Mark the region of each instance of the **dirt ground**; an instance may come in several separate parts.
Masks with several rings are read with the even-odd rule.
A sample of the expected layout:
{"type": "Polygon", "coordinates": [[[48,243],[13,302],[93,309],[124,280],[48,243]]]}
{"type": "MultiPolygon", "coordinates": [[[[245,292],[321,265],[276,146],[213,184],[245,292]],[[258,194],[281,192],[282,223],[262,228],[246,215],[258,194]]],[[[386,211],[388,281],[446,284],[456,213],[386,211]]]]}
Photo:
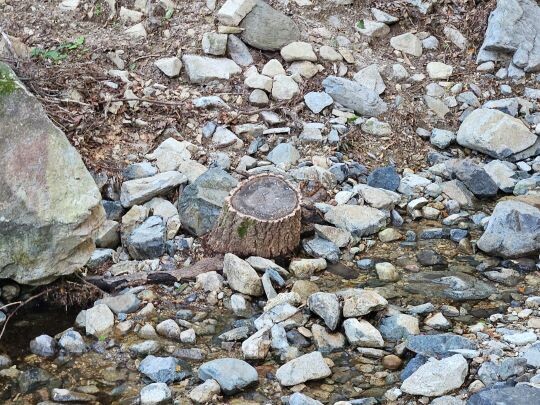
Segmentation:
{"type": "MultiPolygon", "coordinates": [[[[222,124],[233,124],[262,121],[247,103],[249,91],[243,84],[240,76],[231,81],[209,86],[194,86],[189,84],[185,76],[175,79],[167,79],[152,63],[158,58],[189,53],[200,53],[202,33],[215,30],[214,13],[205,6],[205,1],[177,1],[173,14],[156,1],[152,1],[149,16],[144,21],[149,36],[142,40],[130,39],[124,32],[126,26],[117,18],[121,7],[133,8],[134,0],[118,0],[116,11],[111,11],[104,0],[83,0],[76,11],[63,12],[58,9],[59,0],[0,0],[0,25],[4,32],[23,41],[30,49],[51,50],[84,37],[84,44],[68,51],[65,60],[55,61],[37,55],[28,59],[8,60],[25,83],[43,102],[51,118],[64,130],[91,170],[117,177],[127,163],[138,160],[169,135],[204,146],[199,161],[205,164],[212,149],[207,140],[201,140],[200,129],[210,119],[222,124]],[[190,102],[196,95],[221,95],[233,108],[226,111],[195,110],[190,102]],[[108,54],[119,50],[132,84],[127,85],[107,73],[112,69],[120,69],[109,59],[108,54]],[[110,100],[123,100],[128,86],[137,97],[154,100],[132,108],[124,101],[115,115],[109,111],[110,100]],[[118,84],[117,90],[107,86],[107,80],[118,84]]],[[[389,64],[398,62],[386,40],[394,33],[426,31],[436,36],[441,44],[436,55],[399,60],[411,73],[424,72],[427,61],[438,60],[452,64],[460,75],[485,79],[476,74],[474,56],[485,30],[488,13],[495,1],[443,0],[435,13],[424,16],[404,1],[357,1],[351,6],[339,6],[325,0],[314,0],[312,6],[299,7],[293,0],[272,0],[271,4],[290,15],[299,24],[304,39],[315,44],[335,45],[335,34],[349,38],[356,61],[355,65],[348,65],[348,77],[370,63],[389,64]],[[369,17],[369,8],[373,6],[406,17],[392,27],[392,33],[383,40],[369,43],[354,30],[357,20],[369,17]],[[471,42],[468,50],[460,51],[443,36],[442,27],[450,23],[459,28],[471,42]]],[[[437,120],[425,116],[421,98],[425,91],[419,82],[403,92],[389,86],[384,97],[392,108],[385,118],[395,131],[390,137],[377,138],[353,129],[339,146],[319,148],[318,154],[337,150],[369,167],[391,163],[416,169],[424,166],[428,143],[414,134],[418,126],[430,128],[437,125],[437,120]]],[[[273,109],[285,117],[293,129],[291,135],[298,135],[301,129],[297,122],[321,121],[321,117],[312,114],[303,104],[301,95],[286,105],[273,109]]],[[[302,94],[321,88],[321,81],[338,67],[326,62],[322,72],[303,85],[302,94]]],[[[259,68],[277,54],[251,50],[259,68]]],[[[310,155],[310,145],[304,145],[304,158],[310,155]]],[[[452,126],[446,119],[440,126],[452,126]]],[[[244,154],[238,151],[236,159],[244,154]]]]}

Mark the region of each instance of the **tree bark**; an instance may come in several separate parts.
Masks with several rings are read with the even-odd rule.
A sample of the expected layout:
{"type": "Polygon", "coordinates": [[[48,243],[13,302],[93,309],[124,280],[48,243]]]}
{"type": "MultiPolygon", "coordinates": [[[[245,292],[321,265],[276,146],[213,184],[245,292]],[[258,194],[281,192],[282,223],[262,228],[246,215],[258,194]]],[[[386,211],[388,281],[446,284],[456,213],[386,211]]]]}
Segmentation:
{"type": "Polygon", "coordinates": [[[243,257],[254,255],[269,258],[288,255],[294,251],[300,242],[301,222],[301,198],[299,192],[283,177],[271,174],[262,174],[247,179],[234,188],[225,201],[220,217],[208,240],[208,244],[217,253],[232,253],[243,257]]]}

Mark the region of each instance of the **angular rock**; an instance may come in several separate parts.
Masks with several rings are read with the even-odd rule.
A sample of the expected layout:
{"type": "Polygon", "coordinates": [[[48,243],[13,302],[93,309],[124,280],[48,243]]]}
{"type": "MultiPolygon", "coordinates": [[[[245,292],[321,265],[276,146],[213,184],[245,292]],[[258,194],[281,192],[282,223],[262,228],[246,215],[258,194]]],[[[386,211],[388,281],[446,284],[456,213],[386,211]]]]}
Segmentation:
{"type": "Polygon", "coordinates": [[[182,58],[189,81],[195,84],[203,84],[213,80],[228,80],[235,75],[241,73],[241,69],[233,60],[225,58],[213,58],[195,55],[183,55],[182,58]]]}
{"type": "Polygon", "coordinates": [[[135,294],[131,293],[126,293],[115,296],[106,297],[102,299],[96,301],[96,304],[104,304],[108,306],[115,314],[124,313],[131,313],[136,312],[139,308],[141,303],[135,294]]]}
{"type": "Polygon", "coordinates": [[[178,361],[173,357],[157,357],[149,354],[140,364],[138,370],[152,381],[159,383],[165,383],[167,384],[183,378],[185,374],[177,371],[178,361]]]}
{"type": "Polygon", "coordinates": [[[196,179],[196,181],[186,187],[180,197],[178,204],[178,209],[182,225],[190,232],[198,236],[200,236],[208,232],[212,229],[220,214],[225,199],[229,193],[237,184],[237,180],[222,169],[220,168],[211,168],[196,179]]]}
{"type": "Polygon", "coordinates": [[[178,57],[172,57],[168,58],[162,58],[155,61],[153,64],[167,76],[171,78],[177,77],[179,75],[183,65],[181,61],[178,57]]]}
{"type": "Polygon", "coordinates": [[[56,353],[56,341],[51,336],[45,335],[40,335],[30,341],[30,350],[32,353],[42,357],[53,357],[56,353]]]}
{"type": "Polygon", "coordinates": [[[540,393],[540,388],[525,384],[519,384],[515,386],[511,386],[489,387],[474,394],[470,397],[467,403],[469,405],[497,405],[501,404],[516,405],[530,405],[538,401],[540,393]]]}
{"type": "Polygon", "coordinates": [[[245,261],[232,254],[229,253],[225,255],[223,269],[223,273],[226,277],[230,288],[241,293],[254,296],[259,296],[263,294],[262,283],[256,271],[245,261]]]}
{"type": "Polygon", "coordinates": [[[127,181],[122,184],[120,199],[124,207],[131,207],[134,205],[142,204],[157,196],[165,194],[181,184],[187,183],[187,177],[176,171],[167,171],[169,172],[160,173],[155,176],[132,180],[127,181]]]}
{"type": "Polygon", "coordinates": [[[253,65],[254,61],[249,49],[240,38],[235,35],[230,34],[232,35],[228,35],[227,50],[230,57],[234,62],[241,66],[246,66],[253,65]]]}
{"type": "Polygon", "coordinates": [[[397,314],[382,319],[379,329],[384,339],[395,341],[406,338],[411,335],[420,334],[418,318],[404,314],[397,314]]]}
{"type": "Polygon", "coordinates": [[[377,116],[387,111],[387,104],[379,97],[377,93],[357,82],[334,76],[328,76],[322,83],[326,93],[330,95],[334,101],[344,106],[353,110],[357,113],[364,116],[377,116]]]}
{"type": "Polygon", "coordinates": [[[534,206],[518,201],[502,201],[497,204],[491,216],[486,229],[484,233],[478,241],[477,246],[486,253],[507,258],[517,258],[526,256],[536,254],[540,251],[540,209],[534,206]]]}
{"type": "Polygon", "coordinates": [[[470,113],[462,123],[457,134],[457,142],[461,145],[469,148],[489,155],[497,159],[505,159],[528,148],[536,142],[537,136],[530,132],[526,126],[518,119],[497,110],[489,109],[477,109],[470,113]]]}
{"type": "Polygon", "coordinates": [[[314,113],[318,114],[324,110],[327,107],[333,104],[333,99],[327,93],[323,92],[311,92],[304,95],[304,100],[308,108],[314,113]]]}
{"type": "Polygon", "coordinates": [[[92,335],[98,338],[105,336],[111,332],[114,325],[114,315],[107,305],[102,304],[98,304],[91,308],[86,311],[86,317],[85,326],[87,335],[92,335]]]}
{"type": "Polygon", "coordinates": [[[379,68],[377,64],[372,64],[357,72],[353,77],[354,80],[364,86],[378,94],[382,94],[386,88],[385,84],[379,72],[379,68]]]}
{"type": "Polygon", "coordinates": [[[345,230],[358,237],[367,236],[375,233],[382,229],[386,224],[386,215],[381,211],[372,207],[347,205],[342,205],[340,206],[332,207],[325,215],[324,219],[337,227],[345,230]]]}
{"type": "Polygon", "coordinates": [[[171,391],[165,383],[152,383],[142,388],[139,395],[140,399],[140,405],[158,405],[170,403],[172,400],[172,395],[171,391]]]}
{"type": "Polygon", "coordinates": [[[286,386],[291,386],[303,383],[308,381],[321,379],[330,376],[332,373],[320,352],[316,351],[301,356],[288,362],[279,368],[276,373],[276,377],[281,385],[286,386]]]}
{"type": "Polygon", "coordinates": [[[293,20],[281,12],[273,8],[265,2],[261,0],[257,0],[255,6],[252,10],[241,22],[240,27],[244,30],[241,35],[242,40],[249,45],[255,48],[263,50],[274,51],[279,50],[289,43],[299,40],[300,36],[300,30],[293,20]]]}
{"type": "Polygon", "coordinates": [[[414,56],[419,57],[422,55],[422,43],[417,36],[411,33],[406,33],[390,38],[390,45],[395,49],[414,56]]]}
{"type": "Polygon", "coordinates": [[[105,213],[100,203],[100,191],[75,148],[71,146],[64,133],[51,122],[42,106],[25,88],[8,66],[0,62],[0,127],[0,159],[2,166],[0,173],[0,219],[0,278],[11,278],[19,283],[37,285],[49,283],[59,276],[71,274],[84,266],[95,249],[93,240],[98,229],[105,220],[105,213]]]}
{"type": "Polygon", "coordinates": [[[406,343],[407,349],[418,354],[428,357],[446,357],[452,355],[454,350],[476,350],[477,346],[475,342],[461,336],[448,333],[450,334],[425,335],[409,336],[406,343]]]}
{"type": "Polygon", "coordinates": [[[343,299],[343,316],[346,318],[358,317],[366,315],[374,311],[378,311],[384,309],[388,304],[386,299],[374,291],[358,289],[347,289],[336,292],[336,295],[343,299]]]}
{"type": "Polygon", "coordinates": [[[457,354],[441,360],[431,359],[417,370],[403,382],[400,388],[402,391],[413,395],[434,396],[440,396],[461,387],[464,382],[468,372],[468,363],[461,354],[457,354]]]}
{"type": "Polygon", "coordinates": [[[233,394],[258,381],[258,375],[256,369],[243,360],[231,358],[221,358],[204,363],[199,368],[198,375],[201,380],[206,381],[212,379],[217,381],[220,386],[222,391],[227,395],[233,394]]]}
{"type": "Polygon", "coordinates": [[[147,219],[139,226],[133,230],[127,239],[126,244],[129,253],[132,258],[136,260],[154,259],[162,256],[165,252],[166,230],[166,226],[162,218],[158,216],[152,216],[147,219]]]}
{"type": "Polygon", "coordinates": [[[309,296],[307,304],[310,310],[322,318],[329,329],[334,330],[336,329],[339,323],[341,311],[339,302],[337,297],[335,294],[322,292],[318,292],[309,296]]]}
{"type": "Polygon", "coordinates": [[[380,348],[384,346],[384,341],[379,331],[368,322],[364,320],[359,320],[355,318],[349,318],[344,321],[343,324],[347,338],[350,344],[354,346],[374,348],[380,348]]]}

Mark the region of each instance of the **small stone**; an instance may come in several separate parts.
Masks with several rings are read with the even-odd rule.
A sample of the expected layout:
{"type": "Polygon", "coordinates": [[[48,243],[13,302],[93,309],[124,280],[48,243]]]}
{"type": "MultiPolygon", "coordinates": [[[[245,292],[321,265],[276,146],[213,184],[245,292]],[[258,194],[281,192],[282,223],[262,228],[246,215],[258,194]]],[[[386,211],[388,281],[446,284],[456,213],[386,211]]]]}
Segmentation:
{"type": "Polygon", "coordinates": [[[152,383],[142,388],[140,392],[140,405],[159,405],[169,403],[172,399],[172,394],[166,383],[152,383]]]}
{"type": "Polygon", "coordinates": [[[323,92],[310,92],[303,97],[307,107],[314,113],[318,114],[323,111],[327,107],[333,105],[333,99],[327,93],[323,92]]]}
{"type": "Polygon", "coordinates": [[[380,348],[384,346],[384,341],[379,331],[368,322],[364,320],[359,320],[355,318],[349,318],[344,321],[343,324],[348,341],[353,346],[380,348]]]}
{"type": "Polygon", "coordinates": [[[414,56],[419,57],[422,55],[422,44],[418,37],[411,33],[406,33],[401,35],[390,38],[390,42],[391,46],[395,49],[414,56]]]}
{"type": "Polygon", "coordinates": [[[429,77],[434,80],[446,80],[452,75],[453,71],[453,67],[449,65],[445,64],[441,62],[429,62],[426,66],[429,77]]]}
{"type": "Polygon", "coordinates": [[[276,377],[281,385],[286,386],[291,386],[303,383],[308,381],[321,379],[330,376],[332,373],[326,362],[320,352],[315,351],[292,360],[288,362],[279,368],[276,373],[276,377]]]}
{"type": "Polygon", "coordinates": [[[163,58],[159,59],[154,62],[155,66],[160,70],[167,76],[171,78],[177,77],[179,75],[183,65],[181,61],[178,57],[171,57],[169,58],[163,58]]]}

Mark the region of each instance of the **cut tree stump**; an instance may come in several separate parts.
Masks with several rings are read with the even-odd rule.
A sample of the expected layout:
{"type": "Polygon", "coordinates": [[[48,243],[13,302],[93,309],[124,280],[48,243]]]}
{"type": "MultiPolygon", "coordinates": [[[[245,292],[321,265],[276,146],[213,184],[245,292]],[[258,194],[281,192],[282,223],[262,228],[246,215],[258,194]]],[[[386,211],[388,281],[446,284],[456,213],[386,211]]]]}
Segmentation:
{"type": "Polygon", "coordinates": [[[234,189],[230,193],[225,202],[219,219],[208,240],[209,246],[215,251],[221,253],[233,253],[239,256],[246,256],[255,255],[267,258],[287,255],[294,251],[300,242],[301,222],[301,198],[299,193],[292,184],[280,176],[269,174],[262,174],[250,178],[242,182],[234,189]]]}

